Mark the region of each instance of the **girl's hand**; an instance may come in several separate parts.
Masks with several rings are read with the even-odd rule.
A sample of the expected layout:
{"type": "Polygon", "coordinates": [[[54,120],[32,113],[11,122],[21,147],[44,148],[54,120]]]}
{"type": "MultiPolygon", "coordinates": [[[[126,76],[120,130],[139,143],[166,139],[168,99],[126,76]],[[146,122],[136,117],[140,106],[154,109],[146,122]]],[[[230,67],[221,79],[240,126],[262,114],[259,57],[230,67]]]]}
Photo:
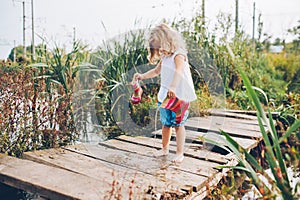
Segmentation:
{"type": "Polygon", "coordinates": [[[168,97],[171,98],[171,99],[176,97],[176,94],[174,90],[170,89],[168,91],[168,97]]]}
{"type": "Polygon", "coordinates": [[[137,80],[142,80],[142,74],[139,73],[135,73],[133,77],[133,81],[131,82],[139,81],[137,80]]]}

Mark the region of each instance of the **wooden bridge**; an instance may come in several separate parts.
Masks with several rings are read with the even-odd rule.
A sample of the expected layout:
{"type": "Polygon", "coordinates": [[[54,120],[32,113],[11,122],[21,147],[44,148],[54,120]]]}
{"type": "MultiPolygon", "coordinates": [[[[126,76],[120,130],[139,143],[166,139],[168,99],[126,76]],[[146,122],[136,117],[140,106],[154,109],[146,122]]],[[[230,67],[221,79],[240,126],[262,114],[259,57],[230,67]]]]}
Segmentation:
{"type": "Polygon", "coordinates": [[[176,150],[176,143],[173,138],[170,145],[171,155],[166,157],[154,158],[151,154],[161,147],[160,131],[154,132],[152,137],[138,137],[123,136],[110,140],[102,142],[97,145],[82,144],[56,149],[51,149],[25,153],[23,159],[16,158],[0,154],[0,182],[10,186],[34,193],[48,199],[83,199],[90,200],[113,199],[159,199],[160,195],[177,197],[177,199],[203,199],[207,194],[207,188],[216,185],[228,171],[217,167],[220,166],[237,164],[235,157],[230,153],[223,151],[213,146],[203,143],[201,136],[209,136],[212,132],[217,133],[221,129],[229,133],[240,145],[249,150],[257,146],[260,140],[262,139],[256,116],[251,115],[236,111],[215,111],[206,117],[197,117],[191,118],[186,122],[187,135],[184,161],[179,165],[171,164],[171,159],[176,150]]]}

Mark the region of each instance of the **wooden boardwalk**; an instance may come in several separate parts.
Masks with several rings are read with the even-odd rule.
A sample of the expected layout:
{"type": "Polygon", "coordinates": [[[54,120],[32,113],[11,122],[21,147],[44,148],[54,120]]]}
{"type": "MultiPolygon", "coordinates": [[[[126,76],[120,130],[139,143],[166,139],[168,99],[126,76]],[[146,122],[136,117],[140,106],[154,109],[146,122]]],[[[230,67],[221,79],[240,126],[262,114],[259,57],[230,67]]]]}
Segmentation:
{"type": "MultiPolygon", "coordinates": [[[[137,137],[123,136],[110,140],[102,142],[97,145],[82,144],[56,149],[52,149],[25,153],[23,159],[16,158],[0,154],[0,182],[51,199],[83,199],[90,200],[113,199],[159,199],[159,195],[170,196],[175,196],[179,199],[203,199],[207,194],[207,188],[217,184],[226,173],[226,169],[219,170],[218,166],[231,165],[237,165],[234,155],[207,144],[200,140],[202,136],[210,137],[211,133],[218,133],[220,129],[229,133],[240,145],[249,150],[257,146],[258,142],[262,139],[257,120],[255,116],[232,111],[228,112],[216,111],[209,116],[191,118],[186,122],[187,136],[185,150],[185,160],[179,165],[172,164],[171,159],[176,150],[175,135],[170,144],[171,155],[155,159],[152,154],[161,147],[160,131],[154,132],[152,137],[137,137]]],[[[223,136],[213,137],[214,141],[223,136]]]]}

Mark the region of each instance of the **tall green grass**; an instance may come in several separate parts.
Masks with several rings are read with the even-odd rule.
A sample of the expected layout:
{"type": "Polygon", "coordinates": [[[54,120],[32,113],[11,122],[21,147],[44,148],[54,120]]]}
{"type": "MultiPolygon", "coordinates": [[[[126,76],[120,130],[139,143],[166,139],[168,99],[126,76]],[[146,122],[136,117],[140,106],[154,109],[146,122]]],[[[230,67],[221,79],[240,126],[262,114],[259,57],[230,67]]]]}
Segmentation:
{"type": "Polygon", "coordinates": [[[141,70],[140,68],[148,63],[147,56],[148,52],[147,51],[145,40],[146,29],[144,30],[133,30],[106,41],[103,41],[102,45],[91,55],[91,63],[97,66],[100,71],[101,69],[101,77],[103,81],[101,95],[98,95],[97,103],[97,107],[101,108],[105,107],[106,108],[101,110],[102,116],[106,116],[105,119],[100,119],[101,117],[99,114],[99,121],[107,120],[110,126],[126,122],[126,117],[129,116],[128,105],[132,90],[129,83],[132,81],[133,74],[141,70]],[[100,106],[100,104],[104,105],[106,106],[100,106]]]}
{"type": "MultiPolygon", "coordinates": [[[[88,104],[83,104],[74,107],[74,90],[80,91],[83,96],[89,92],[82,86],[75,85],[78,79],[87,77],[82,77],[82,73],[88,71],[97,71],[98,69],[94,66],[85,62],[89,57],[89,53],[84,46],[78,41],[73,44],[72,49],[68,52],[63,48],[56,46],[53,50],[47,49],[47,45],[39,45],[37,49],[37,62],[27,66],[27,63],[20,63],[19,67],[17,63],[1,66],[0,71],[1,76],[0,91],[1,98],[0,105],[1,112],[0,115],[0,151],[12,155],[21,156],[24,151],[43,148],[50,148],[71,143],[78,138],[78,127],[75,120],[87,120],[87,117],[78,118],[78,110],[86,108],[88,104]]],[[[80,81],[89,84],[84,80],[80,81]]]]}
{"type": "MultiPolygon", "coordinates": [[[[241,29],[235,33],[232,16],[225,14],[219,14],[218,21],[215,25],[215,29],[209,31],[201,25],[202,19],[200,15],[197,15],[188,21],[184,19],[177,22],[173,22],[174,26],[183,33],[184,38],[186,39],[189,52],[189,60],[199,69],[209,71],[212,67],[215,68],[222,80],[229,103],[231,108],[238,109],[243,109],[254,108],[251,102],[245,99],[245,93],[242,88],[243,84],[240,74],[227,50],[226,45],[229,41],[233,52],[237,57],[240,66],[247,74],[252,85],[254,85],[264,90],[271,101],[276,102],[281,96],[290,91],[297,91],[299,84],[298,80],[299,76],[295,73],[297,68],[299,68],[299,59],[287,53],[280,56],[280,59],[271,59],[279,56],[270,56],[268,52],[264,51],[258,51],[258,49],[254,49],[252,39],[241,29]]],[[[212,72],[204,75],[207,83],[216,81],[210,78],[212,72]]],[[[257,46],[263,45],[263,42],[258,39],[255,42],[257,46]]],[[[259,95],[260,100],[264,101],[263,96],[259,95]]]]}
{"type": "MultiPolygon", "coordinates": [[[[297,120],[291,125],[283,136],[279,138],[275,126],[269,107],[268,110],[268,115],[266,115],[254,87],[251,84],[245,72],[238,65],[238,69],[241,75],[244,85],[247,90],[248,96],[253,103],[257,111],[257,117],[266,151],[265,156],[271,170],[273,178],[268,175],[264,170],[264,169],[249,152],[243,148],[235,141],[231,137],[228,133],[221,131],[222,135],[227,139],[221,139],[225,144],[225,146],[213,141],[209,140],[208,141],[225,149],[230,152],[233,152],[239,161],[239,165],[230,168],[246,171],[247,176],[251,179],[258,190],[263,197],[263,199],[272,199],[276,197],[280,197],[286,200],[295,199],[299,198],[299,194],[296,189],[300,186],[293,188],[287,172],[287,163],[284,158],[281,151],[281,143],[294,134],[300,135],[299,129],[300,127],[300,119],[297,120]],[[258,174],[259,174],[267,178],[269,186],[264,183],[258,174]]],[[[234,60],[234,56],[230,48],[228,48],[229,52],[234,60]]],[[[296,170],[298,166],[294,166],[296,170]]],[[[229,165],[224,167],[230,167],[229,165]]],[[[262,92],[264,91],[258,90],[262,92]]]]}

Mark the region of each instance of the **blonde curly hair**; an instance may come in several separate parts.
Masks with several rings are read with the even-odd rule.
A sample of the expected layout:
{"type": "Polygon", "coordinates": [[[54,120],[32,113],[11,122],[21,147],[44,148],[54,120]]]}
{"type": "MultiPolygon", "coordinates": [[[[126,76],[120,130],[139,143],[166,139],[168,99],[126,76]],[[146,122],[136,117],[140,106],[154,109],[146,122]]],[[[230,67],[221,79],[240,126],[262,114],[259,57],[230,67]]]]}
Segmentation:
{"type": "Polygon", "coordinates": [[[167,25],[163,23],[151,29],[151,31],[148,40],[149,47],[148,48],[148,59],[150,63],[154,63],[158,60],[159,60],[162,55],[165,56],[169,56],[173,54],[176,50],[180,48],[186,50],[186,46],[184,41],[182,37],[178,32],[167,25]]]}

